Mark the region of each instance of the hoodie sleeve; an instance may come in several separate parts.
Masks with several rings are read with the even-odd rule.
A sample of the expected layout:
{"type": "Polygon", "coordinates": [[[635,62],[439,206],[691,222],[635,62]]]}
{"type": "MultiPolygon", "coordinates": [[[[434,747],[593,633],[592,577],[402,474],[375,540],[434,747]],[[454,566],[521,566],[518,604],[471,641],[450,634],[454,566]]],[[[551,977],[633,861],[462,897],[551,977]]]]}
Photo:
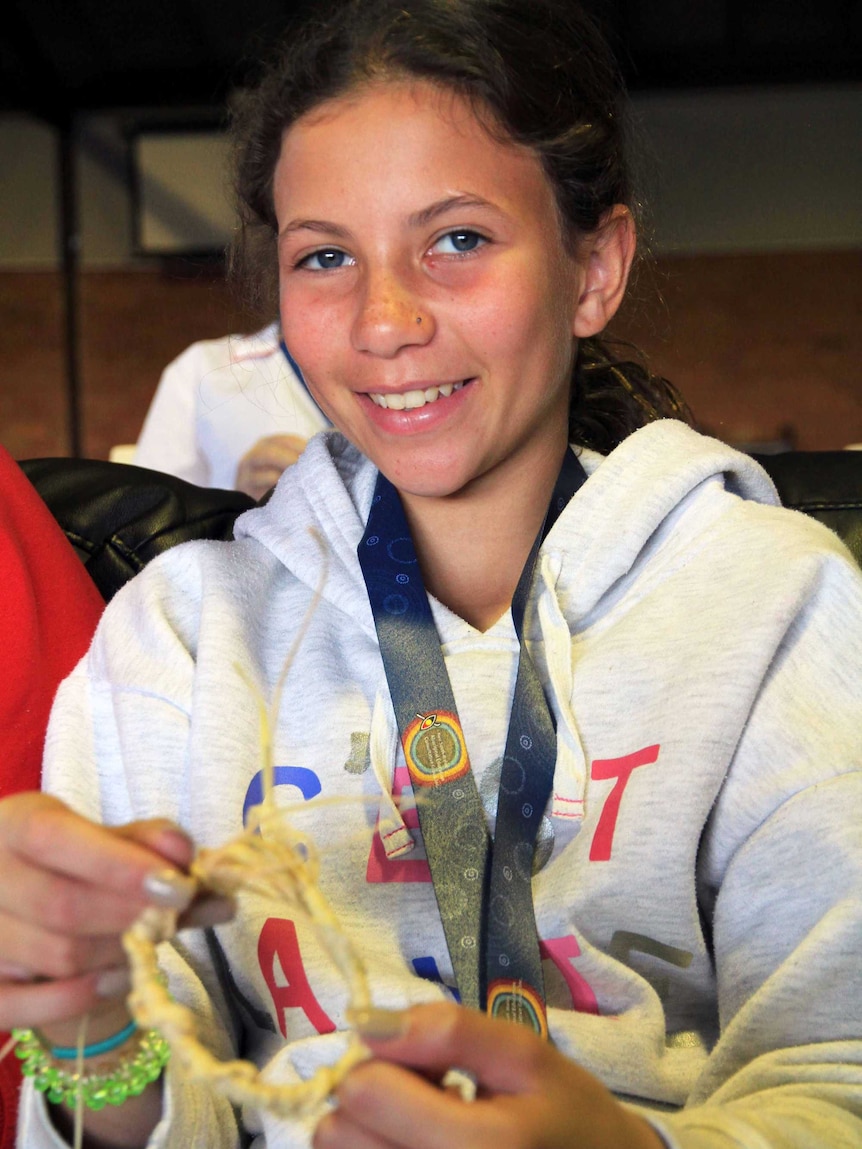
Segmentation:
{"type": "Polygon", "coordinates": [[[862,978],[859,953],[862,936],[862,712],[859,689],[862,670],[862,582],[850,559],[821,555],[810,563],[808,599],[791,619],[752,710],[702,843],[700,862],[702,900],[711,921],[721,1034],[684,1109],[672,1115],[650,1118],[674,1149],[846,1149],[862,1145],[862,978]]]}
{"type": "MultiPolygon", "coordinates": [[[[190,708],[194,664],[192,639],[198,595],[160,596],[165,581],[158,576],[159,560],[142,577],[134,580],[111,602],[88,655],[60,688],[51,717],[43,775],[43,788],[94,820],[110,824],[154,816],[177,817],[176,767],[187,758],[190,708]]],[[[163,1118],[148,1141],[148,1149],[186,1149],[193,1145],[206,1145],[210,1149],[231,1149],[240,1144],[237,1119],[230,1103],[206,1087],[188,1080],[177,1065],[169,1063],[164,1077],[165,1099],[163,1118]]],[[[228,1012],[207,959],[205,936],[196,930],[183,933],[181,945],[163,946],[159,961],[167,972],[173,996],[195,1012],[202,1041],[221,1059],[237,1056],[228,1012]]],[[[28,1081],[22,1095],[17,1143],[32,1149],[57,1149],[65,1145],[51,1125],[44,1099],[28,1081]]],[[[194,564],[180,558],[180,576],[193,577],[194,564]]]]}

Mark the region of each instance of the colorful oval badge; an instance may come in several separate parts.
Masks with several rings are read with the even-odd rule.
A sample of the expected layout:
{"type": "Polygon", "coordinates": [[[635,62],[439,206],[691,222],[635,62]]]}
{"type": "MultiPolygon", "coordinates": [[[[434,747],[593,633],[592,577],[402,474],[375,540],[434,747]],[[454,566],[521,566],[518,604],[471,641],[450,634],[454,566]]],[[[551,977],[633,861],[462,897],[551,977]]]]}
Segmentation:
{"type": "Polygon", "coordinates": [[[496,979],[489,987],[487,997],[487,1012],[492,1016],[526,1026],[544,1038],[548,1037],[547,1017],[542,996],[526,983],[507,979],[496,979]]]}
{"type": "Polygon", "coordinates": [[[402,738],[406,761],[413,783],[424,787],[441,785],[456,780],[469,771],[469,761],[462,729],[456,715],[449,711],[440,710],[427,714],[418,714],[406,727],[402,738]]]}

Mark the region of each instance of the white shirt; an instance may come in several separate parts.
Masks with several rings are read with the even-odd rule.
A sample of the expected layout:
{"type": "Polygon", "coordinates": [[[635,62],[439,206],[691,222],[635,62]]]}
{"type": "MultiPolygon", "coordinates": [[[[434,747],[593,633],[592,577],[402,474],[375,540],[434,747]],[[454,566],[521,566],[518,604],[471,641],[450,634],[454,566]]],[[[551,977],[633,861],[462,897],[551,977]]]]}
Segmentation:
{"type": "Polygon", "coordinates": [[[275,323],[250,336],[235,335],[193,343],[165,368],[146,417],[134,457],[134,464],[169,473],[202,486],[233,489],[239,460],[263,437],[280,434],[294,434],[306,439],[330,425],[289,362],[280,343],[279,325],[275,323]]]}

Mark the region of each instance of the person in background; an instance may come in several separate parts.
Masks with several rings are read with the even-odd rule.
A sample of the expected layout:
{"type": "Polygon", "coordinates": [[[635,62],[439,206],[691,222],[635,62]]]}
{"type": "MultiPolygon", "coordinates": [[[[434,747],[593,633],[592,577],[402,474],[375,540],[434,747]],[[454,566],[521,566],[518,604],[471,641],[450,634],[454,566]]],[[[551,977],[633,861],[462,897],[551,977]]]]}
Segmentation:
{"type": "Polygon", "coordinates": [[[295,462],[310,437],[330,425],[304,384],[282,341],[277,321],[251,335],[234,335],[193,343],[165,368],[146,416],[132,461],[137,465],[163,471],[201,486],[241,490],[258,500],[273,487],[286,467],[295,462]]]}
{"type": "MultiPolygon", "coordinates": [[[[105,604],[97,589],[40,497],[7,451],[0,446],[0,635],[3,639],[0,666],[0,798],[39,788],[43,747],[49,712],[59,682],[69,673],[86,650],[105,604]]],[[[11,1149],[14,1141],[20,1075],[16,1058],[8,1057],[0,1063],[0,1149],[11,1149]]],[[[14,976],[15,966],[0,962],[0,978],[14,976]]],[[[0,1048],[8,1035],[0,1033],[0,1048]]]]}

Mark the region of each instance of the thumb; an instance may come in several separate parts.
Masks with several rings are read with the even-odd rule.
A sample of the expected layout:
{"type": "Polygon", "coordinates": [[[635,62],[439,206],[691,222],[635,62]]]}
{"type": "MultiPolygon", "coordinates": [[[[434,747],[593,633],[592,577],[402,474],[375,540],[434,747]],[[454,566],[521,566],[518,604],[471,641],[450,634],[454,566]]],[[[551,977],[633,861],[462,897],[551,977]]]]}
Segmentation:
{"type": "Polygon", "coordinates": [[[378,1010],[359,1011],[353,1019],[356,1029],[375,1056],[415,1069],[435,1078],[442,1077],[449,1069],[456,1068],[470,1072],[479,1087],[490,1092],[526,1092],[541,1081],[553,1052],[550,1046],[536,1034],[526,1028],[508,1021],[493,1019],[477,1010],[449,1003],[435,1003],[415,1006],[401,1013],[378,1010]]]}
{"type": "Polygon", "coordinates": [[[160,855],[167,861],[183,871],[187,870],[194,855],[194,845],[190,838],[179,826],[165,818],[156,818],[129,823],[118,827],[114,832],[120,837],[145,847],[160,855]]]}

